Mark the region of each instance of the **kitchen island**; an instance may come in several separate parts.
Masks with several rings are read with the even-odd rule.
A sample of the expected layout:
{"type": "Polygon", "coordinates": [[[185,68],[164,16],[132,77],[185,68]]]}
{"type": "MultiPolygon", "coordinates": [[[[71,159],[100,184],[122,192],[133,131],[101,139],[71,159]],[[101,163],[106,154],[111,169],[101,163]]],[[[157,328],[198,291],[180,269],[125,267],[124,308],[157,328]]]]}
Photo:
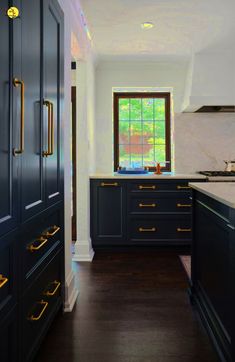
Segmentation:
{"type": "Polygon", "coordinates": [[[192,301],[195,305],[218,353],[221,361],[235,361],[235,345],[234,341],[235,335],[235,314],[234,310],[235,302],[235,183],[220,182],[218,183],[189,183],[193,190],[193,224],[192,259],[192,276],[191,295],[192,301]]]}
{"type": "Polygon", "coordinates": [[[95,175],[90,177],[91,227],[91,237],[93,248],[109,246],[157,246],[190,245],[192,232],[192,191],[189,185],[189,181],[197,181],[202,182],[206,180],[206,177],[198,174],[186,174],[164,173],[160,175],[150,173],[145,175],[123,175],[117,174],[95,175]]]}

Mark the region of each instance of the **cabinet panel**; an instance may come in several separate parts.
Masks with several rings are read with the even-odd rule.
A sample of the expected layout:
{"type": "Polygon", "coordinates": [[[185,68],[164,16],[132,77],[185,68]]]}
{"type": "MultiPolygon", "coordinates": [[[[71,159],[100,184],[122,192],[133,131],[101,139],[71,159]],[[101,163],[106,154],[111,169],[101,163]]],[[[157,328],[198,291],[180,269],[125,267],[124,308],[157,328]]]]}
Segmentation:
{"type": "Polygon", "coordinates": [[[12,71],[11,67],[12,61],[12,21],[7,17],[5,12],[9,6],[9,1],[5,0],[1,1],[0,22],[0,42],[1,46],[0,53],[1,64],[0,79],[0,163],[1,167],[0,178],[0,235],[1,235],[16,226],[17,204],[17,187],[16,185],[18,162],[17,158],[13,157],[13,144],[16,140],[12,137],[17,135],[16,128],[13,135],[13,130],[11,109],[10,105],[12,101],[12,71]]]}
{"type": "Polygon", "coordinates": [[[44,10],[44,23],[43,32],[44,36],[43,40],[44,64],[44,88],[43,93],[44,101],[48,101],[51,108],[51,117],[53,125],[48,123],[48,112],[44,109],[44,118],[45,140],[44,145],[45,151],[49,147],[48,143],[50,143],[47,136],[51,133],[51,154],[45,158],[46,166],[46,196],[47,204],[50,205],[58,201],[62,198],[63,189],[62,180],[62,167],[61,163],[62,151],[62,125],[61,121],[62,110],[61,106],[63,71],[63,44],[62,40],[63,28],[63,24],[61,12],[55,2],[51,0],[45,0],[43,4],[44,10]]]}
{"type": "MultiPolygon", "coordinates": [[[[24,220],[34,215],[40,211],[45,207],[44,202],[43,168],[42,147],[42,116],[41,111],[42,107],[41,94],[41,84],[42,72],[41,61],[42,57],[41,50],[41,2],[37,0],[22,0],[20,12],[21,30],[21,37],[20,48],[18,52],[21,58],[14,60],[21,64],[21,74],[15,74],[16,78],[20,78],[24,81],[25,87],[25,148],[23,154],[20,156],[22,164],[21,177],[21,183],[22,219],[24,220]]],[[[15,88],[14,93],[18,92],[15,88]]]]}
{"type": "Polygon", "coordinates": [[[126,231],[126,217],[125,219],[126,211],[126,192],[125,187],[123,183],[119,182],[102,181],[94,183],[92,187],[92,208],[91,208],[94,212],[91,216],[92,223],[93,227],[93,235],[96,240],[107,240],[107,242],[115,241],[119,242],[125,239],[126,231]]]}
{"type": "Polygon", "coordinates": [[[18,361],[18,340],[17,336],[18,332],[18,323],[17,312],[16,307],[9,315],[5,316],[4,316],[3,320],[0,320],[1,327],[0,330],[0,361],[3,362],[14,362],[18,361]]]}

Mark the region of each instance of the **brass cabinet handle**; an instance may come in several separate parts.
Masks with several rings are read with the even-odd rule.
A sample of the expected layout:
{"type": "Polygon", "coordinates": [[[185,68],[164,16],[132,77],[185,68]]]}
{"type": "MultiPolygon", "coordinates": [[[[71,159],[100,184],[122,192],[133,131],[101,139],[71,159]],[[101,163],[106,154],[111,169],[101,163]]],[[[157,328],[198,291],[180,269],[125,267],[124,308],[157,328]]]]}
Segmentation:
{"type": "Polygon", "coordinates": [[[16,78],[14,78],[13,81],[14,88],[20,86],[21,88],[21,106],[20,125],[20,144],[19,149],[13,149],[13,155],[16,156],[19,154],[22,154],[24,151],[24,135],[25,123],[24,119],[25,111],[25,104],[24,106],[25,100],[25,86],[23,81],[16,78]]]}
{"type": "Polygon", "coordinates": [[[56,293],[61,284],[61,283],[55,280],[52,284],[56,285],[55,286],[54,290],[51,292],[52,291],[48,291],[44,292],[44,295],[49,296],[54,296],[56,293]]]}
{"type": "Polygon", "coordinates": [[[47,231],[42,234],[43,236],[47,237],[51,237],[55,235],[60,229],[60,227],[55,225],[51,228],[53,228],[53,231],[47,231]]]}
{"type": "Polygon", "coordinates": [[[2,276],[4,275],[0,274],[0,289],[8,282],[8,278],[2,276]]]}
{"type": "Polygon", "coordinates": [[[156,185],[149,186],[139,185],[139,187],[138,188],[142,190],[143,189],[156,189],[156,185]]]}
{"type": "Polygon", "coordinates": [[[177,189],[180,189],[178,190],[183,189],[191,189],[191,187],[189,186],[185,186],[177,185],[177,189]]]}
{"type": "Polygon", "coordinates": [[[139,232],[155,232],[157,229],[155,227],[151,228],[144,228],[140,227],[139,230],[139,232]]]}
{"type": "Polygon", "coordinates": [[[51,108],[51,145],[50,149],[51,153],[50,155],[53,155],[54,153],[54,106],[52,102],[50,102],[51,108]]]}
{"type": "Polygon", "coordinates": [[[139,203],[139,206],[140,208],[145,207],[150,207],[155,208],[157,205],[155,203],[151,204],[145,204],[139,203]]]}
{"type": "Polygon", "coordinates": [[[26,248],[31,252],[37,251],[41,249],[48,241],[48,239],[41,237],[41,238],[36,240],[31,244],[26,248]],[[33,244],[37,241],[41,242],[40,243],[40,244],[36,246],[33,244]]]}
{"type": "Polygon", "coordinates": [[[32,315],[29,317],[27,318],[32,321],[36,321],[40,320],[43,315],[49,304],[49,303],[42,300],[39,302],[36,303],[42,305],[42,308],[40,312],[37,316],[32,315]]]}
{"type": "Polygon", "coordinates": [[[47,107],[48,113],[48,138],[47,143],[48,141],[48,149],[47,151],[43,151],[43,157],[46,157],[52,155],[51,144],[52,137],[52,133],[51,120],[52,120],[51,113],[52,113],[51,102],[47,100],[44,100],[43,105],[45,105],[47,107]]]}
{"type": "Polygon", "coordinates": [[[177,203],[177,207],[180,208],[184,208],[185,207],[189,208],[193,206],[190,204],[183,204],[177,203]]]}
{"type": "Polygon", "coordinates": [[[187,229],[179,228],[177,228],[177,232],[190,232],[193,230],[191,228],[187,229]]]}
{"type": "Polygon", "coordinates": [[[111,186],[116,186],[114,187],[118,186],[118,183],[117,182],[113,183],[106,183],[102,182],[101,185],[102,187],[111,186]]]}

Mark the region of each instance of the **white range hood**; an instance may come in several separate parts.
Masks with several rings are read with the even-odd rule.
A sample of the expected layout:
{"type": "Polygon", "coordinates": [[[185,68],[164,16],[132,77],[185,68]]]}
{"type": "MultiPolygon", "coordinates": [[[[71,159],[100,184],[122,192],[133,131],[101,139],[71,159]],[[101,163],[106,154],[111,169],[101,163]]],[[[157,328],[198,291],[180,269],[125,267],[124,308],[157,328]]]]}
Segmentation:
{"type": "Polygon", "coordinates": [[[182,112],[195,112],[200,111],[201,108],[205,106],[214,106],[212,107],[208,107],[208,111],[233,111],[235,103],[235,57],[233,52],[222,52],[218,53],[212,52],[214,53],[198,53],[194,55],[189,67],[186,82],[186,90],[182,108],[182,112]]]}

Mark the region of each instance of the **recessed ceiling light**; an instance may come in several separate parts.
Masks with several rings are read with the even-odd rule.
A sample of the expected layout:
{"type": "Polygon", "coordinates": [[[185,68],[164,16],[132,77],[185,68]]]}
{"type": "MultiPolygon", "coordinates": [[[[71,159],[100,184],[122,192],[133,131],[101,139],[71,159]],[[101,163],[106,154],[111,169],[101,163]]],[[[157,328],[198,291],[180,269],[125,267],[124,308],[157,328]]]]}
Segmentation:
{"type": "Polygon", "coordinates": [[[154,24],[151,22],[145,22],[141,24],[141,28],[144,29],[150,29],[154,27],[154,24]]]}

